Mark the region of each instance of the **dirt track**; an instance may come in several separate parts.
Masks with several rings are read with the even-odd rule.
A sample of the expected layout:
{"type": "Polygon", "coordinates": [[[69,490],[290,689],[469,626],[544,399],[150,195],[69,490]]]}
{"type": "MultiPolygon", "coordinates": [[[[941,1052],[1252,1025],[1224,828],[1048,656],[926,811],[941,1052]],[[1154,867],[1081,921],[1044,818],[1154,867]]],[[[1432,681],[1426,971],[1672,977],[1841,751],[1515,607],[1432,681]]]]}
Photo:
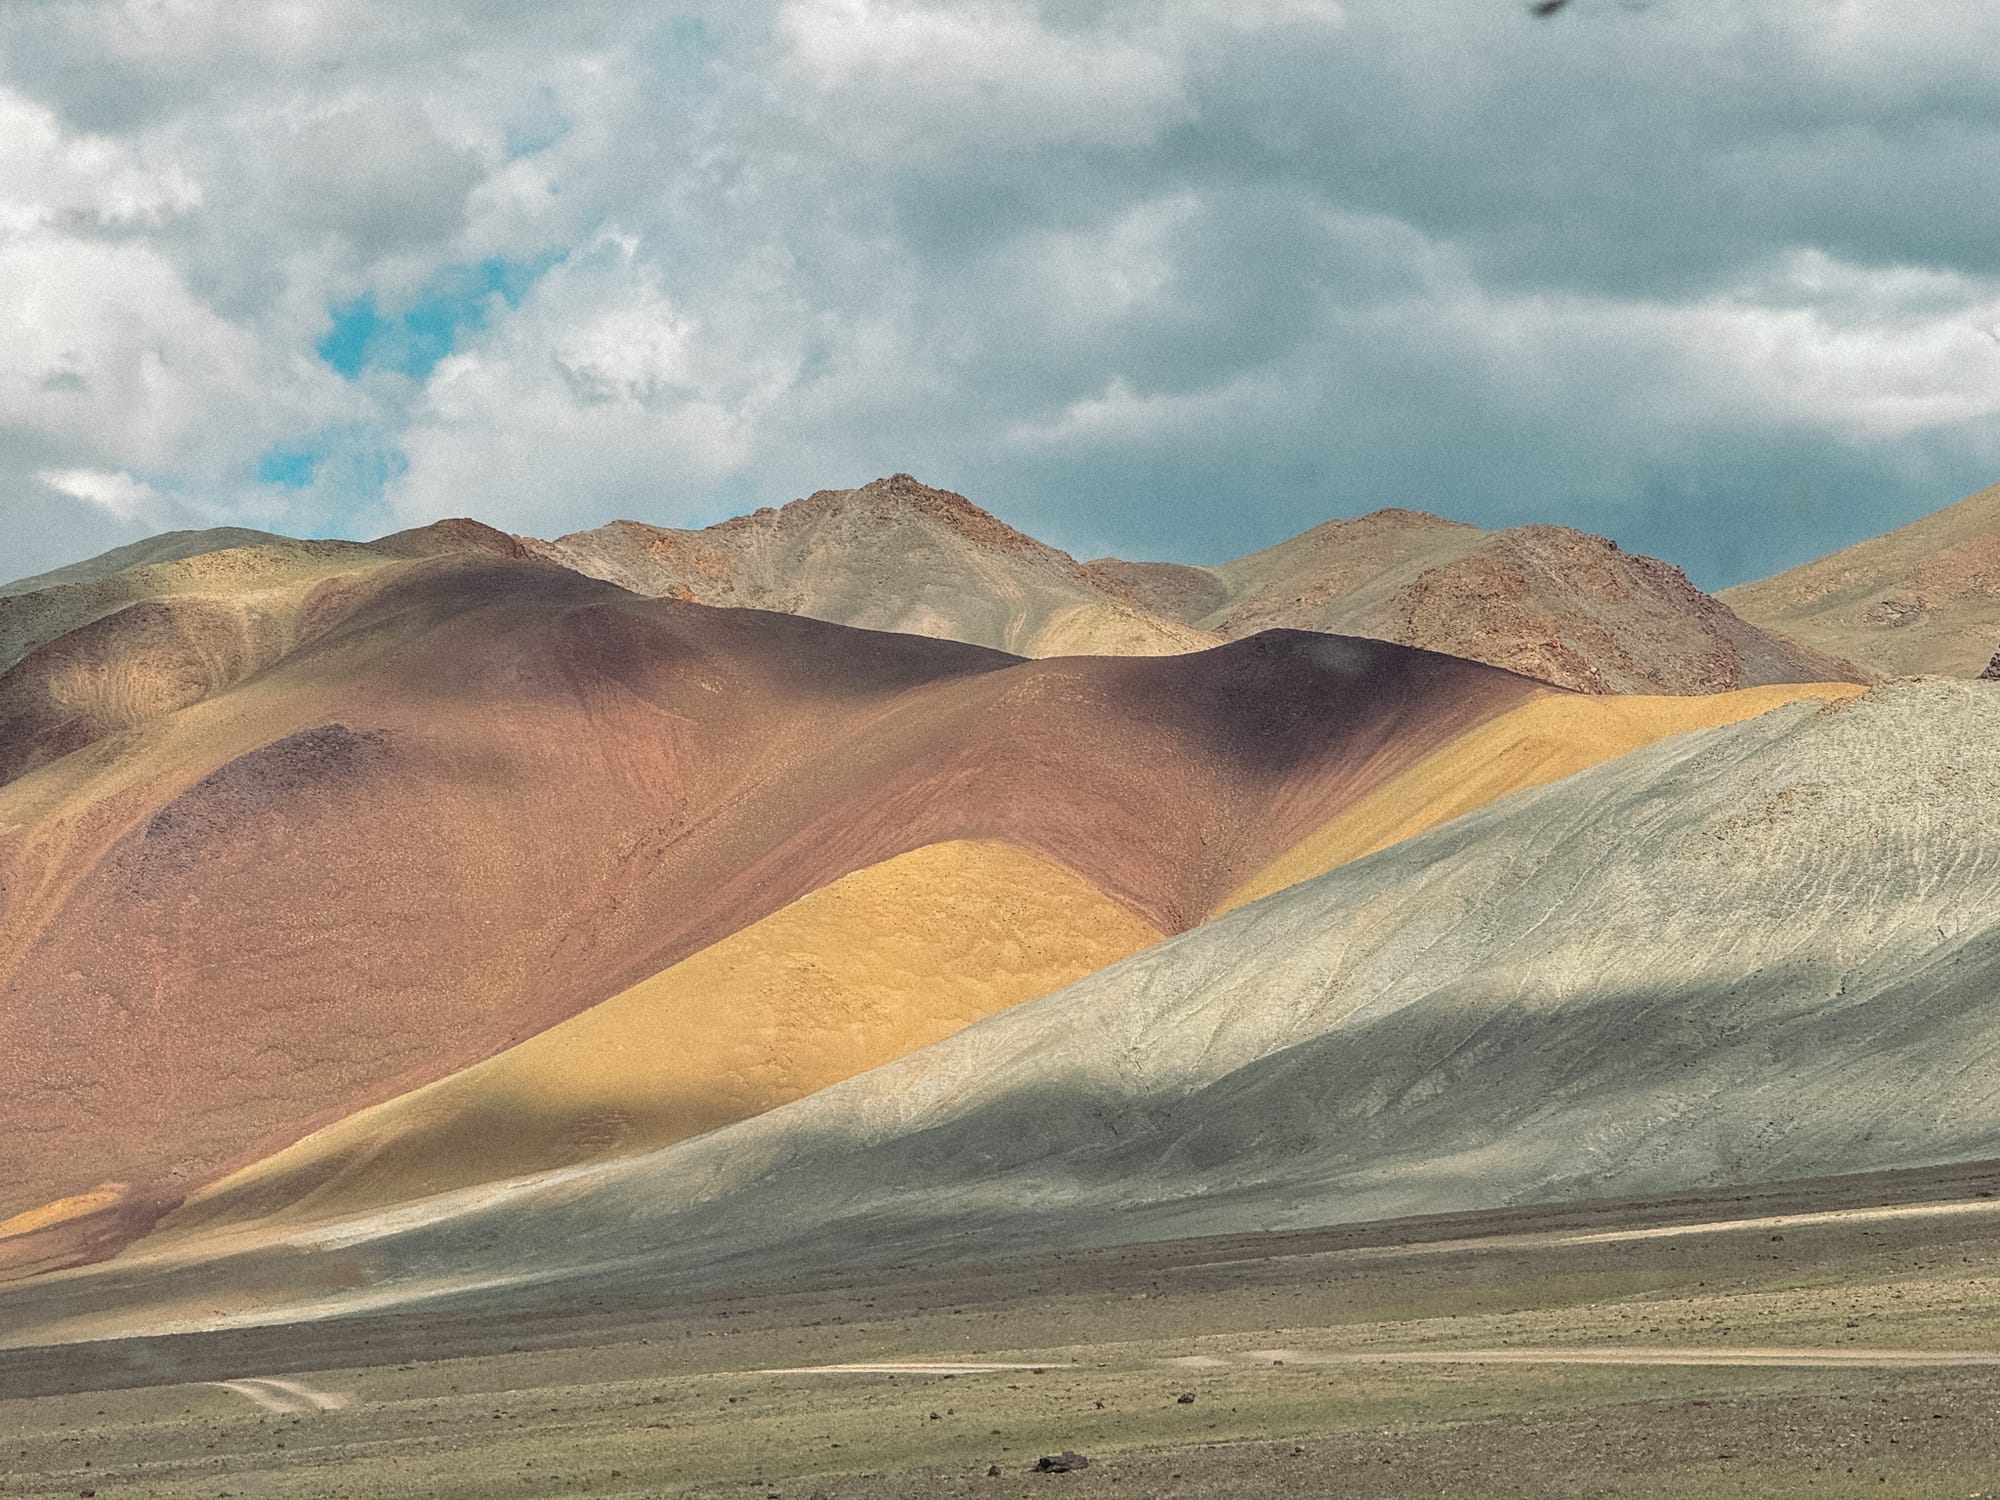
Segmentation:
{"type": "Polygon", "coordinates": [[[1817,1368],[1917,1368],[1963,1366],[2000,1366],[2000,1353],[1910,1349],[1843,1350],[1771,1347],[1734,1347],[1726,1349],[1577,1347],[1540,1349],[1492,1348],[1437,1350],[1398,1350],[1284,1349],[1257,1351],[1249,1357],[1277,1364],[1325,1365],[1346,1364],[1382,1365],[1419,1364],[1486,1365],[1492,1364],[1728,1367],[1808,1369],[1817,1368]]]}
{"type": "Polygon", "coordinates": [[[914,1497],[1167,1496],[1244,1500],[1497,1494],[1594,1497],[1982,1494],[2000,1480],[2000,1252],[1986,1216],[1955,1211],[1989,1168],[1780,1188],[1663,1206],[1577,1205],[1449,1220],[1135,1246],[1005,1262],[634,1299],[589,1295],[483,1315],[467,1311],[0,1354],[0,1428],[19,1436],[5,1454],[5,1495],[72,1496],[79,1492],[206,1500],[224,1490],[288,1500],[361,1494],[485,1496],[914,1497]],[[343,1410],[260,1411],[236,1385],[304,1406],[299,1390],[352,1399],[343,1410]],[[1091,1469],[1055,1478],[1030,1472],[1038,1455],[1067,1449],[1091,1456],[1091,1469]],[[1927,1194],[1944,1210],[1868,1216],[1832,1212],[1927,1194]],[[1674,1219],[1703,1227],[1689,1234],[1635,1238],[1674,1219]],[[1780,1231],[1749,1227],[1775,1215],[1808,1215],[1780,1231]]]}

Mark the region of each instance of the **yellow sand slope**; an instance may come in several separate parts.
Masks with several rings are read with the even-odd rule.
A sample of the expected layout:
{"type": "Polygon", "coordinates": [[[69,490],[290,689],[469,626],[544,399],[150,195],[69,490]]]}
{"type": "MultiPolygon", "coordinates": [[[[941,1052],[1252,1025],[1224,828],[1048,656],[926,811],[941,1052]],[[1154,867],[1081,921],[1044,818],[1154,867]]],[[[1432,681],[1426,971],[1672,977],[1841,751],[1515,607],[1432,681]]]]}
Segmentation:
{"type": "Polygon", "coordinates": [[[1463,735],[1314,831],[1227,897],[1215,916],[1414,836],[1510,794],[1558,780],[1675,734],[1741,721],[1802,698],[1845,699],[1867,690],[1852,683],[1770,685],[1709,696],[1547,696],[1531,701],[1463,735]]]}
{"type": "Polygon", "coordinates": [[[656,1147],[775,1107],[932,1043],[992,1013],[1045,994],[1158,940],[1161,934],[1066,869],[996,841],[956,841],[927,846],[844,877],[568,1021],[469,1069],[345,1119],[211,1186],[162,1225],[162,1234],[280,1212],[289,1220],[368,1209],[480,1182],[656,1147]]]}
{"type": "Polygon", "coordinates": [[[113,1182],[29,1209],[0,1221],[0,1240],[24,1235],[116,1207],[125,1198],[125,1184],[113,1182]]]}

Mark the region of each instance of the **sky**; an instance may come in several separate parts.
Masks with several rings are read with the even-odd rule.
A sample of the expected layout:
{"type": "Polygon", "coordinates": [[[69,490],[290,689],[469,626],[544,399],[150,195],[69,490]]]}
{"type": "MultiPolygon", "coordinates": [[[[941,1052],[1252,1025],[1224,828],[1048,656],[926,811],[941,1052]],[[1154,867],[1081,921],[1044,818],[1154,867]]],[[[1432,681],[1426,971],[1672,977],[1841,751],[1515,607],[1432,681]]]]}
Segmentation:
{"type": "Polygon", "coordinates": [[[1543,20],[1514,0],[426,0],[10,0],[0,11],[0,577],[34,573],[163,529],[229,524],[360,538],[454,514],[545,537],[623,517],[686,526],[907,470],[1078,554],[1220,562],[1334,517],[1405,505],[1489,526],[1562,522],[1675,561],[1707,588],[1764,575],[1909,520],[2000,479],[2000,6],[1981,0],[1577,0],[1543,20]]]}

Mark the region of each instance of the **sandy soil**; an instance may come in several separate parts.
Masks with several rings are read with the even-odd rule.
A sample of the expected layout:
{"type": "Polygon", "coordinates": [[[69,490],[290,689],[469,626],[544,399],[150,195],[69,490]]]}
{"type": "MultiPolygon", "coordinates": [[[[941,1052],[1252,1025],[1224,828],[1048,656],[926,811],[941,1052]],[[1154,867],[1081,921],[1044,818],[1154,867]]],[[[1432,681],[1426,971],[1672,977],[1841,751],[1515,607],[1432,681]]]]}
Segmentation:
{"type": "Polygon", "coordinates": [[[945,1037],[985,1016],[1059,988],[1159,939],[1162,935],[1071,872],[1000,843],[957,841],[928,846],[843,877],[634,987],[483,1063],[351,1117],[198,1193],[155,1231],[154,1240],[237,1218],[287,1222],[369,1210],[447,1190],[649,1149],[773,1108],[945,1037]]]}
{"type": "Polygon", "coordinates": [[[1943,1210],[1870,1218],[1832,1213],[1895,1199],[1960,1204],[1996,1174],[1990,1165],[1652,1205],[1588,1205],[1329,1231],[1166,1243],[842,1281],[831,1277],[678,1296],[667,1289],[402,1318],[0,1355],[0,1430],[9,1434],[0,1494],[327,1497],[339,1495],[832,1497],[1163,1495],[1240,1500],[1316,1495],[1777,1496],[1983,1495],[2000,1472],[2000,1438],[1987,1417],[2000,1394],[2000,1249],[1979,1215],[1943,1210]],[[346,1407],[281,1414],[206,1381],[348,1399],[346,1407]],[[1030,1472],[1038,1456],[1068,1449],[1090,1456],[1090,1469],[1058,1477],[1030,1472]],[[1686,1235],[1637,1238],[1671,1222],[1686,1235]]]}

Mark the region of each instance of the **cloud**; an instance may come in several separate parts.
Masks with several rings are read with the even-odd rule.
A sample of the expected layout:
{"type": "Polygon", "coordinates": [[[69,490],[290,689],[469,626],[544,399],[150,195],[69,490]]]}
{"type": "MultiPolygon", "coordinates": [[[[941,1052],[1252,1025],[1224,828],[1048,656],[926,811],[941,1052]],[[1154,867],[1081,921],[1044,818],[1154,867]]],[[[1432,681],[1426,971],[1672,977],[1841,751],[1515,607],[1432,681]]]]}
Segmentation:
{"type": "Polygon", "coordinates": [[[70,498],[95,507],[119,520],[130,521],[153,509],[160,496],[151,486],[122,471],[106,472],[84,469],[38,471],[36,477],[46,486],[70,498]]]}
{"type": "Polygon", "coordinates": [[[51,110],[16,94],[0,91],[0,234],[14,240],[43,229],[83,226],[112,231],[159,227],[200,207],[200,187],[178,163],[160,158],[140,144],[107,137],[66,133],[51,110]]]}
{"type": "Polygon", "coordinates": [[[680,301],[666,293],[659,265],[637,237],[610,229],[540,278],[514,315],[473,348],[444,360],[432,375],[405,437],[409,466],[392,487],[391,501],[406,518],[435,516],[477,496],[479,514],[504,524],[552,529],[598,520],[607,498],[627,507],[686,506],[754,461],[753,438],[766,401],[791,387],[798,361],[790,351],[793,310],[773,301],[765,269],[748,263],[702,298],[680,301]]]}
{"type": "Polygon", "coordinates": [[[295,360],[202,302],[166,255],[144,239],[108,240],[41,234],[0,244],[0,428],[32,435],[56,451],[74,454],[84,466],[152,469],[221,467],[259,446],[259,432],[284,425],[293,413],[324,404],[310,374],[291,375],[295,360]]]}
{"type": "Polygon", "coordinates": [[[1096,25],[1056,29],[1036,6],[1017,0],[968,0],[947,4],[910,3],[906,0],[786,0],[776,21],[784,49],[776,69],[776,94],[814,128],[825,146],[899,161],[972,146],[1013,151],[1050,144],[1144,146],[1187,113],[1178,36],[1143,10],[1138,25],[1113,10],[1096,25]]]}
{"type": "Polygon", "coordinates": [[[956,486],[1075,550],[1213,559],[1376,504],[1422,505],[1486,524],[1559,519],[1674,555],[1712,585],[1778,567],[1913,516],[1993,479],[2000,460],[2000,203],[1987,189],[2000,123],[1986,60],[2000,44],[2000,15],[1958,3],[1578,3],[1540,23],[1504,0],[1417,7],[1373,0],[596,0],[399,5],[387,0],[61,0],[0,10],[0,501],[50,565],[122,528],[222,521],[356,533],[453,512],[548,532],[630,515],[686,523],[903,468],[956,486]],[[120,514],[37,476],[123,476],[152,494],[120,514]]]}

